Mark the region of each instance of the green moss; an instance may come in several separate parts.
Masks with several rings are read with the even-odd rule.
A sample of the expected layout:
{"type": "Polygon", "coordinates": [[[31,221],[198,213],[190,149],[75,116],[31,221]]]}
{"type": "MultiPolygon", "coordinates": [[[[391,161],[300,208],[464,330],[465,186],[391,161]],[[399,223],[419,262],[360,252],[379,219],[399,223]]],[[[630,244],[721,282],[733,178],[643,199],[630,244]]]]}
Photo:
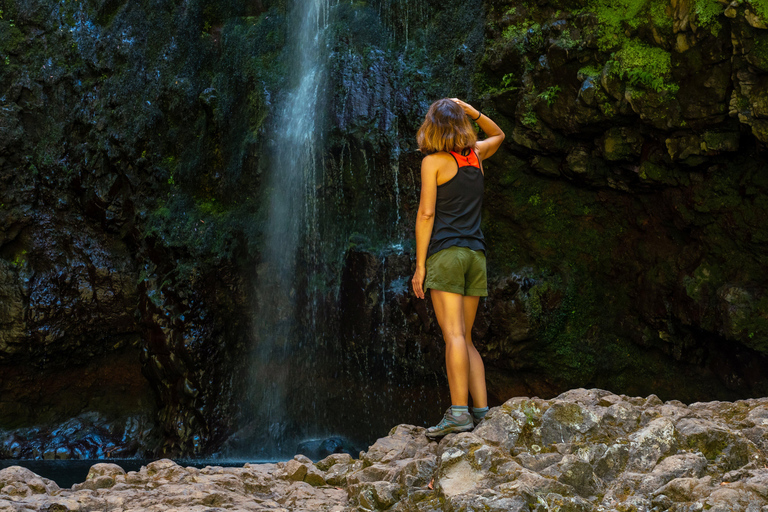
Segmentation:
{"type": "Polygon", "coordinates": [[[18,267],[22,266],[26,263],[27,259],[26,254],[27,256],[27,251],[25,250],[21,250],[21,251],[17,253],[11,262],[11,263],[14,267],[18,267]]]}
{"type": "Polygon", "coordinates": [[[638,175],[641,179],[651,181],[673,185],[677,184],[677,180],[671,174],[667,169],[648,160],[641,163],[638,175]]]}
{"type": "Polygon", "coordinates": [[[768,22],[768,0],[747,0],[747,2],[750,6],[755,12],[763,21],[768,22]]]}
{"type": "Polygon", "coordinates": [[[671,75],[671,54],[663,49],[649,46],[637,40],[631,39],[625,41],[620,51],[616,53],[612,62],[611,71],[616,74],[623,80],[628,80],[631,85],[643,87],[658,92],[667,91],[673,93],[678,92],[679,86],[669,82],[671,75]]]}
{"type": "Polygon", "coordinates": [[[510,44],[514,45],[520,52],[524,52],[526,49],[538,47],[544,43],[544,37],[541,29],[541,25],[529,19],[525,19],[524,21],[518,24],[509,26],[504,29],[502,33],[503,40],[510,44]]]}
{"type": "Polygon", "coordinates": [[[725,433],[720,431],[716,431],[712,434],[698,434],[687,437],[687,443],[689,448],[700,452],[710,461],[714,461],[723,451],[729,444],[730,439],[727,438],[725,433]]]}
{"type": "Polygon", "coordinates": [[[707,290],[712,286],[713,274],[706,264],[703,263],[694,271],[692,276],[685,276],[683,279],[683,284],[686,290],[686,294],[692,299],[698,301],[705,299],[709,291],[707,290]]]}
{"type": "Polygon", "coordinates": [[[729,318],[733,333],[746,345],[762,353],[768,353],[768,296],[756,298],[744,293],[742,297],[732,298],[728,301],[729,306],[729,318]]]}
{"type": "Polygon", "coordinates": [[[598,317],[596,309],[597,305],[594,287],[589,280],[573,279],[567,284],[562,282],[559,277],[556,277],[532,288],[529,293],[528,311],[531,318],[541,326],[540,337],[544,345],[539,353],[538,363],[547,374],[560,376],[563,382],[572,385],[590,381],[597,369],[595,355],[590,346],[589,338],[596,335],[594,319],[598,317]],[[552,302],[556,296],[562,296],[561,302],[553,309],[547,310],[547,303],[552,302]]]}
{"type": "Polygon", "coordinates": [[[625,39],[624,31],[628,28],[634,29],[638,27],[642,21],[641,15],[649,4],[648,0],[619,0],[615,1],[605,0],[598,0],[590,3],[590,9],[597,17],[599,21],[598,43],[601,50],[606,51],[620,45],[625,39]]]}
{"type": "Polygon", "coordinates": [[[673,28],[672,17],[668,12],[670,8],[669,2],[664,0],[652,0],[650,8],[650,14],[652,22],[656,28],[669,33],[673,28]]]}
{"type": "Polygon", "coordinates": [[[25,41],[25,37],[21,30],[16,26],[13,20],[4,20],[0,19],[0,53],[7,54],[15,54],[19,52],[24,41],[25,41]]]}
{"type": "Polygon", "coordinates": [[[537,124],[539,120],[538,116],[536,114],[532,108],[527,109],[521,118],[521,122],[526,126],[531,127],[537,124]]]}
{"type": "Polygon", "coordinates": [[[629,80],[632,85],[639,86],[659,92],[664,91],[676,92],[679,87],[671,82],[671,55],[663,49],[650,46],[632,36],[632,32],[641,25],[651,23],[663,32],[671,32],[671,20],[667,13],[667,4],[659,0],[622,0],[615,2],[604,0],[595,0],[590,5],[591,10],[599,20],[597,30],[599,48],[606,52],[616,51],[612,59],[613,71],[623,79],[629,80]]]}
{"type": "Polygon", "coordinates": [[[602,72],[602,66],[593,65],[589,65],[583,67],[579,69],[578,73],[584,75],[588,77],[599,77],[602,72]]]}
{"type": "Polygon", "coordinates": [[[724,151],[736,151],[739,146],[739,136],[738,132],[725,132],[707,131],[702,136],[702,150],[713,152],[724,151]]]}
{"type": "Polygon", "coordinates": [[[555,413],[553,415],[553,419],[561,424],[570,425],[580,425],[584,420],[584,412],[579,404],[575,403],[565,403],[555,409],[555,413]]]}

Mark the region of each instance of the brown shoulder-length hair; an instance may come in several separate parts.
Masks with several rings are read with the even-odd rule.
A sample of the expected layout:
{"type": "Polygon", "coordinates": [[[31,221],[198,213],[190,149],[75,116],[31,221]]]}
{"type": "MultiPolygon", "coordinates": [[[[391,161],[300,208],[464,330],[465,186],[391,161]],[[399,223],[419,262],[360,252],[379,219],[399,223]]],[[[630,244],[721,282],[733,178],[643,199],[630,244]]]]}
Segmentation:
{"type": "Polygon", "coordinates": [[[444,98],[434,102],[430,107],[417,134],[417,142],[421,153],[430,154],[441,151],[451,151],[474,147],[477,141],[477,136],[469,120],[461,107],[450,99],[444,98]]]}

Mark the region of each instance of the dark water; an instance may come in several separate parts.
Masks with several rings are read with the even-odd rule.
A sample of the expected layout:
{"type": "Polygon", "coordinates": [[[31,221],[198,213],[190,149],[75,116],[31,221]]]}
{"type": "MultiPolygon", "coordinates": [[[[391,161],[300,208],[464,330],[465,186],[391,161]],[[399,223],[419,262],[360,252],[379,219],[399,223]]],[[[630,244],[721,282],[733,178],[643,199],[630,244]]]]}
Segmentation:
{"type": "MultiPolygon", "coordinates": [[[[62,488],[70,488],[73,484],[84,482],[92,465],[99,463],[116,463],[126,471],[137,471],[148,464],[153,460],[139,459],[76,460],[24,460],[2,459],[0,463],[0,470],[12,466],[19,466],[24,467],[43,477],[54,481],[62,488]]],[[[260,463],[263,461],[225,460],[175,460],[180,466],[202,468],[208,466],[241,467],[246,463],[260,463]]]]}

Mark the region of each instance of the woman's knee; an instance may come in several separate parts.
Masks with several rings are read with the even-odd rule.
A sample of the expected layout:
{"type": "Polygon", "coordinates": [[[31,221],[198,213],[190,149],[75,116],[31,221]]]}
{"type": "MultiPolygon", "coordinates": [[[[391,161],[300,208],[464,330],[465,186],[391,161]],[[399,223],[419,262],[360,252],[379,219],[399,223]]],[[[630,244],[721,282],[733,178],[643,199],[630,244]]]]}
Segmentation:
{"type": "Polygon", "coordinates": [[[449,332],[443,332],[443,337],[446,345],[457,345],[466,346],[466,341],[465,336],[463,332],[449,332]]]}

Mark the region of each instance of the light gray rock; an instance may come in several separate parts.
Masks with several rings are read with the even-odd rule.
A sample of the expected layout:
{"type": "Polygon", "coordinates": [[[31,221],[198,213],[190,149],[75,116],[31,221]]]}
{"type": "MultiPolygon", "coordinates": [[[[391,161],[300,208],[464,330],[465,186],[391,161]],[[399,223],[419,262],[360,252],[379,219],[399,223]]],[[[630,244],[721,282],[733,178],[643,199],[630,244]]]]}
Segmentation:
{"type": "Polygon", "coordinates": [[[600,511],[696,511],[701,510],[763,512],[768,509],[768,474],[766,446],[758,437],[768,426],[768,398],[733,402],[698,403],[690,406],[674,401],[664,403],[653,395],[646,398],[619,396],[606,391],[577,389],[548,400],[520,397],[490,410],[486,420],[472,432],[446,436],[439,443],[426,439],[423,428],[407,425],[395,426],[387,437],[378,440],[357,460],[339,453],[314,464],[304,456],[276,464],[247,464],[242,468],[185,468],[169,460],[159,460],[129,474],[112,464],[93,465],[85,482],[67,491],[21,467],[0,470],[0,511],[66,510],[91,511],[112,510],[161,512],[229,510],[346,511],[441,512],[447,510],[596,512],[600,511]]]}
{"type": "Polygon", "coordinates": [[[57,484],[50,480],[40,477],[28,469],[17,466],[11,466],[0,471],[0,495],[5,494],[12,496],[29,496],[35,494],[54,494],[60,490],[57,484]]]}
{"type": "Polygon", "coordinates": [[[673,422],[665,416],[654,420],[645,427],[629,436],[630,446],[628,469],[635,471],[648,471],[652,469],[660,458],[676,450],[679,443],[679,435],[673,422]]]}

